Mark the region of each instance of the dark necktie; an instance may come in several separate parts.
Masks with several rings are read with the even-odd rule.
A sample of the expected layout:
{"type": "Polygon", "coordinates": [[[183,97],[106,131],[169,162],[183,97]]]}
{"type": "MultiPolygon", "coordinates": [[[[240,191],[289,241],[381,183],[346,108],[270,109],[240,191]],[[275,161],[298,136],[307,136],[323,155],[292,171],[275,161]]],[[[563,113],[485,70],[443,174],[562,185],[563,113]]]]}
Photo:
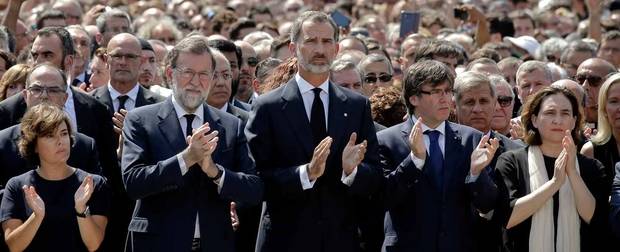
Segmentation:
{"type": "Polygon", "coordinates": [[[82,83],[82,81],[80,81],[80,80],[76,78],[76,79],[73,80],[71,85],[75,87],[78,87],[80,83],[82,83]]]}
{"type": "Polygon", "coordinates": [[[441,133],[436,130],[428,130],[423,133],[428,135],[430,140],[429,151],[429,166],[431,170],[429,173],[440,191],[443,187],[443,166],[444,160],[439,144],[438,140],[441,133]]]}
{"type": "Polygon", "coordinates": [[[311,110],[311,124],[314,146],[317,146],[320,142],[322,140],[327,136],[324,107],[320,96],[321,88],[315,88],[311,90],[314,92],[314,98],[311,110]]]}
{"type": "Polygon", "coordinates": [[[193,126],[192,128],[192,123],[195,117],[195,115],[193,114],[185,114],[184,116],[186,119],[187,124],[186,127],[186,136],[191,136],[192,134],[193,126]]]}
{"type": "Polygon", "coordinates": [[[117,112],[120,112],[121,109],[125,109],[126,111],[125,104],[129,97],[126,95],[120,95],[122,96],[118,96],[117,98],[119,101],[119,106],[117,112]]]}

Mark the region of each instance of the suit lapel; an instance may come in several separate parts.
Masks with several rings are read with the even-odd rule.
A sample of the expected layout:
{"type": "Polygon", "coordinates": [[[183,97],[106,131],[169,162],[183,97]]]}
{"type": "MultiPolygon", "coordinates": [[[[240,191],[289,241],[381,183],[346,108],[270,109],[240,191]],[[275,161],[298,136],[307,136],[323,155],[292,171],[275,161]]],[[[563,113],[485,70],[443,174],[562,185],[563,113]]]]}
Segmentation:
{"type": "Polygon", "coordinates": [[[162,134],[167,139],[169,143],[172,147],[174,153],[177,153],[184,149],[187,145],[186,141],[180,126],[179,120],[175,111],[173,103],[171,98],[167,98],[162,105],[158,113],[159,123],[159,128],[162,134]]]}
{"type": "Polygon", "coordinates": [[[335,139],[344,139],[348,142],[349,136],[343,138],[342,135],[346,127],[345,121],[347,118],[349,113],[347,113],[347,96],[330,82],[329,85],[329,101],[328,122],[328,135],[335,139]]]}
{"type": "Polygon", "coordinates": [[[136,85],[139,85],[139,90],[137,94],[136,99],[135,108],[150,104],[148,102],[151,97],[147,94],[146,89],[139,84],[136,85]]]}
{"type": "Polygon", "coordinates": [[[307,116],[302,98],[297,83],[293,77],[282,90],[282,96],[283,102],[282,107],[283,113],[290,123],[295,134],[299,139],[300,142],[306,153],[312,153],[314,149],[310,123],[307,116]]]}
{"type": "Polygon", "coordinates": [[[110,93],[109,92],[107,85],[105,85],[100,88],[100,92],[97,93],[96,96],[97,99],[107,106],[109,112],[113,115],[115,111],[114,112],[114,108],[110,93]]]}
{"type": "Polygon", "coordinates": [[[413,127],[414,123],[413,124],[413,119],[408,115],[406,122],[401,125],[401,135],[402,139],[405,144],[405,146],[409,147],[409,136],[413,127]]]}

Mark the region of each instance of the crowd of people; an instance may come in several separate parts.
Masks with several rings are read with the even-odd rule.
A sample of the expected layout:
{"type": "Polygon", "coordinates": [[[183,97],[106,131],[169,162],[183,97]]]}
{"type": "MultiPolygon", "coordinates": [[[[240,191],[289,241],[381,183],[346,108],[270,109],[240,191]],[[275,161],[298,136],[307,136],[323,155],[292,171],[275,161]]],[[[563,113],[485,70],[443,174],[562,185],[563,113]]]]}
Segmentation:
{"type": "Polygon", "coordinates": [[[617,251],[620,231],[620,84],[620,0],[442,0],[332,1],[309,0],[97,1],[69,0],[10,0],[1,3],[0,48],[0,216],[4,238],[0,240],[0,251],[149,251],[312,252],[421,251],[542,252],[617,251]]]}

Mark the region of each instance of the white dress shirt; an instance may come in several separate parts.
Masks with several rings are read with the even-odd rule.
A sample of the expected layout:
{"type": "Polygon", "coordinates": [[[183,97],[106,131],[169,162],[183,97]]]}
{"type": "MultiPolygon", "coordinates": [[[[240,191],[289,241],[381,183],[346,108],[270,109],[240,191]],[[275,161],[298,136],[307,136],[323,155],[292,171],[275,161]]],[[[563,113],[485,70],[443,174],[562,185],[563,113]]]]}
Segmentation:
{"type": "MultiPolygon", "coordinates": [[[[311,112],[312,106],[314,99],[314,93],[312,89],[316,88],[305,80],[298,73],[294,76],[303,100],[305,110],[309,121],[310,121],[311,112]]],[[[326,126],[326,131],[328,127],[329,89],[329,80],[327,79],[317,87],[323,89],[320,93],[320,98],[323,104],[324,109],[326,126]]],[[[310,181],[307,172],[307,166],[310,164],[306,164],[298,167],[302,188],[305,190],[313,188],[315,181],[310,181]]],[[[341,180],[341,181],[348,186],[351,186],[354,181],[355,177],[357,173],[357,167],[355,167],[353,171],[347,177],[343,170],[341,180]]]]}
{"type": "Polygon", "coordinates": [[[64,106],[64,110],[67,115],[69,116],[71,124],[72,129],[73,133],[78,132],[77,123],[77,119],[76,115],[74,102],[73,95],[70,84],[67,87],[66,94],[67,92],[68,96],[64,106]]]}
{"type": "Polygon", "coordinates": [[[219,110],[223,112],[228,113],[227,110],[229,105],[227,101],[222,107],[223,108],[219,108],[219,110]]]}
{"type": "Polygon", "coordinates": [[[126,101],[124,106],[126,111],[130,111],[134,109],[135,107],[137,97],[139,90],[139,84],[136,84],[130,91],[125,94],[123,94],[117,91],[112,85],[108,83],[107,87],[111,97],[115,112],[119,110],[118,109],[120,105],[120,100],[119,102],[118,97],[122,95],[126,95],[129,97],[126,101]]]}
{"type": "MultiPolygon", "coordinates": [[[[187,119],[185,115],[190,113],[186,112],[180,104],[176,101],[174,96],[172,96],[172,102],[184,136],[186,136],[187,119]]],[[[195,117],[192,122],[192,128],[197,129],[204,124],[204,108],[202,104],[194,112],[195,117]]],[[[182,175],[184,175],[188,172],[188,168],[183,158],[181,153],[177,154],[177,158],[182,175]]],[[[195,227],[194,238],[200,238],[199,214],[197,212],[195,227]]],[[[224,170],[223,173],[219,180],[214,182],[217,184],[218,192],[219,193],[221,189],[224,182],[225,174],[224,170]]]]}

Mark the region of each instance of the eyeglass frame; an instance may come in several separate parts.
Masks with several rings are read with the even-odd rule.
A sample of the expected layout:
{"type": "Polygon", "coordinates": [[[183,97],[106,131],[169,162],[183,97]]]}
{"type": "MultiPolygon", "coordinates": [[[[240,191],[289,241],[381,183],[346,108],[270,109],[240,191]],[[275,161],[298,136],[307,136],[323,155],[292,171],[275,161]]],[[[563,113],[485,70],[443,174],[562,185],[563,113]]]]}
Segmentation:
{"type": "Polygon", "coordinates": [[[41,97],[44,93],[49,97],[53,96],[57,96],[61,94],[66,93],[66,89],[62,89],[61,87],[55,86],[44,86],[31,84],[30,86],[26,88],[26,90],[36,97],[41,97]],[[36,90],[39,89],[38,91],[36,90]]]}

